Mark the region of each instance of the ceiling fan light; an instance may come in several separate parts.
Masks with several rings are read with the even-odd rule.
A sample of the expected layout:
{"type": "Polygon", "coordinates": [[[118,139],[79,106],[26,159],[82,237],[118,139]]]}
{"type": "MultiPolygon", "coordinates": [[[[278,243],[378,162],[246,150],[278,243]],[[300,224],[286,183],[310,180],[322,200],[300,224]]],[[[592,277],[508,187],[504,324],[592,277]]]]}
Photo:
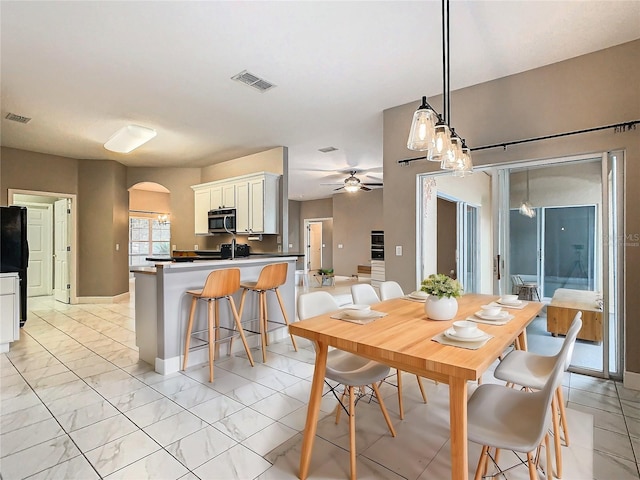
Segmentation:
{"type": "Polygon", "coordinates": [[[153,129],[136,125],[129,125],[122,128],[112,135],[104,145],[104,148],[111,151],[119,153],[129,153],[155,137],[158,133],[153,129]]]}
{"type": "Polygon", "coordinates": [[[346,184],[344,188],[345,188],[346,191],[351,193],[356,192],[360,190],[360,186],[359,184],[355,184],[351,183],[353,184],[346,184]]]}

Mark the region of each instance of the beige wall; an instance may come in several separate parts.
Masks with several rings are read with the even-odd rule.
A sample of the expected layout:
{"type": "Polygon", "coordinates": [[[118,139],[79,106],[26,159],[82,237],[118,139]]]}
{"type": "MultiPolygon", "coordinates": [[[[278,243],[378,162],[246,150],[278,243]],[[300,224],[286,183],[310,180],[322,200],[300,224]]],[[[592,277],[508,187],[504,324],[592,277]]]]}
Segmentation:
{"type": "Polygon", "coordinates": [[[170,191],[169,212],[171,216],[171,245],[176,245],[176,250],[193,250],[195,244],[199,244],[200,248],[204,248],[203,237],[196,237],[194,233],[194,194],[190,186],[201,182],[201,168],[167,168],[145,167],[128,167],[127,172],[126,188],[141,182],[153,182],[161,185],[170,191]]]}
{"type": "Polygon", "coordinates": [[[336,274],[349,276],[357,273],[357,265],[362,264],[370,264],[370,259],[371,230],[385,230],[385,260],[390,254],[392,244],[387,241],[385,224],[381,215],[383,200],[383,189],[375,189],[368,192],[360,191],[353,194],[346,193],[333,195],[333,225],[334,229],[333,242],[334,269],[336,274]],[[340,244],[344,248],[339,248],[340,244]]]}
{"type": "Polygon", "coordinates": [[[170,193],[133,189],[129,189],[129,210],[134,211],[156,213],[162,213],[171,214],[170,193]]]}
{"type": "MultiPolygon", "coordinates": [[[[523,139],[640,119],[640,92],[637,81],[640,76],[640,40],[530,71],[452,92],[452,117],[457,131],[464,135],[471,147],[523,139]]],[[[405,167],[399,167],[397,160],[418,156],[405,148],[410,121],[419,101],[384,111],[384,166],[385,178],[384,213],[385,241],[390,245],[404,245],[404,252],[415,252],[416,174],[438,169],[436,164],[416,161],[405,167]]],[[[473,153],[476,165],[533,159],[550,158],[589,153],[598,153],[622,148],[626,150],[625,229],[627,235],[640,232],[640,190],[632,187],[640,182],[640,130],[621,133],[609,129],[597,132],[511,146],[505,150],[499,148],[473,153]]],[[[640,295],[627,295],[625,299],[626,315],[626,370],[640,373],[640,351],[629,347],[640,340],[640,322],[634,321],[640,311],[640,295]]],[[[416,276],[415,255],[408,254],[401,257],[387,257],[386,262],[387,277],[397,279],[406,290],[412,289],[416,276]]],[[[628,286],[640,284],[640,247],[630,246],[625,249],[626,260],[625,281],[628,286]]],[[[441,99],[433,98],[429,101],[436,106],[441,105],[441,99]]]]}
{"type": "Polygon", "coordinates": [[[70,194],[78,194],[78,165],[80,160],[10,148],[0,147],[0,205],[7,205],[7,192],[8,188],[70,194]]]}

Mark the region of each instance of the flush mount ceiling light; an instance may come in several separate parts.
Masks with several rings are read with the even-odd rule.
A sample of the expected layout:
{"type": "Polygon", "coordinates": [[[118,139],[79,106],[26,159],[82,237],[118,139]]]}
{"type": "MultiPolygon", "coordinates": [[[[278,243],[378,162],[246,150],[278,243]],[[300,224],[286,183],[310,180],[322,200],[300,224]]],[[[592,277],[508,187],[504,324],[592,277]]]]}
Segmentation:
{"type": "Polygon", "coordinates": [[[136,125],[129,125],[122,128],[110,137],[108,141],[104,144],[104,148],[111,151],[119,153],[129,153],[155,137],[158,133],[153,129],[136,125]]]}
{"type": "Polygon", "coordinates": [[[414,114],[406,147],[411,150],[425,152],[425,160],[441,162],[441,169],[453,170],[456,176],[463,176],[472,172],[473,166],[469,149],[463,140],[450,125],[451,120],[450,97],[450,66],[449,43],[449,0],[442,0],[442,30],[443,114],[439,115],[427,101],[427,97],[423,96],[421,105],[414,114]]]}

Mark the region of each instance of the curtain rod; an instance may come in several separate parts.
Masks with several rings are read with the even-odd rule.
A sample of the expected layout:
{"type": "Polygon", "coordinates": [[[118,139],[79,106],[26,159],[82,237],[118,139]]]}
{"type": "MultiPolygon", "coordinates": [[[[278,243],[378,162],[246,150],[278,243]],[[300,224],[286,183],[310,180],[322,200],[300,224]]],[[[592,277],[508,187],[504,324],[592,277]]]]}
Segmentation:
{"type": "MultiPolygon", "coordinates": [[[[635,129],[640,120],[632,120],[634,121],[625,122],[575,131],[567,132],[532,138],[499,143],[471,148],[470,151],[477,151],[501,147],[506,150],[508,146],[562,137],[614,128],[616,133],[635,129]]],[[[398,160],[398,163],[406,165],[413,161],[425,160],[427,156],[422,156],[406,159],[398,160]]]]}

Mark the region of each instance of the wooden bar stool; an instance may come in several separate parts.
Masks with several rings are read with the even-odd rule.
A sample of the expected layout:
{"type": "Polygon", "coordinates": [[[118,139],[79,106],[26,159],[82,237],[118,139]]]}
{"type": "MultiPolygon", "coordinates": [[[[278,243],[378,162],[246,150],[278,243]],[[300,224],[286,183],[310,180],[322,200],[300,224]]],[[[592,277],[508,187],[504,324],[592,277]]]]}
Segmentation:
{"type": "MultiPolygon", "coordinates": [[[[265,266],[261,271],[257,282],[241,282],[240,287],[244,289],[242,293],[239,316],[242,317],[246,295],[248,291],[258,292],[259,298],[259,307],[258,330],[261,336],[261,340],[263,361],[266,363],[266,347],[268,344],[267,328],[268,322],[272,321],[268,319],[266,292],[271,290],[275,292],[278,301],[284,318],[284,325],[289,325],[288,317],[278,287],[285,283],[287,275],[288,263],[278,263],[265,266]]],[[[290,333],[291,340],[295,351],[298,351],[294,336],[290,333]]]]}
{"type": "Polygon", "coordinates": [[[214,345],[221,341],[232,341],[233,335],[220,339],[220,328],[240,335],[251,366],[255,365],[248,346],[232,294],[240,289],[240,270],[236,268],[231,269],[215,270],[208,275],[203,290],[190,290],[186,293],[191,295],[192,299],[185,340],[185,345],[183,365],[183,370],[187,369],[191,337],[201,332],[192,332],[196,308],[198,300],[206,300],[208,307],[208,336],[210,379],[212,383],[214,375],[214,345]],[[228,327],[220,327],[219,320],[219,305],[217,301],[222,298],[226,298],[229,302],[230,308],[235,322],[236,330],[228,327]]]}

